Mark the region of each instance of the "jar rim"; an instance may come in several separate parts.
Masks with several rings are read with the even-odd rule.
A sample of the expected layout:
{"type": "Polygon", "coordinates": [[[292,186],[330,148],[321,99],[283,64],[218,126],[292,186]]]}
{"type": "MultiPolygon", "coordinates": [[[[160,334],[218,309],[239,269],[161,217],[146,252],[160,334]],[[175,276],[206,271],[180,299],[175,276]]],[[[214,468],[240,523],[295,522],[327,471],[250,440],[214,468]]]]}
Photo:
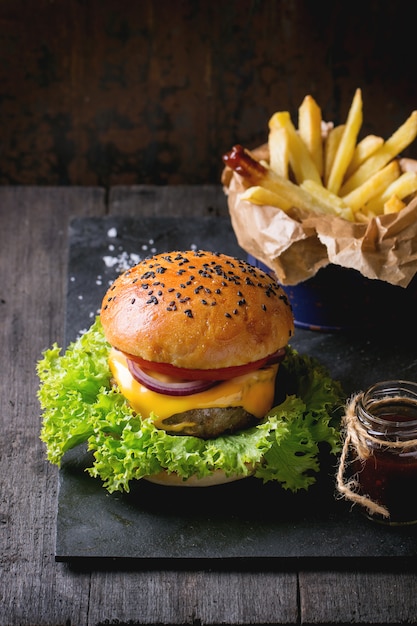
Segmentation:
{"type": "Polygon", "coordinates": [[[415,435],[417,438],[417,383],[412,381],[400,380],[386,380],[373,385],[358,397],[358,417],[363,424],[372,432],[379,435],[385,435],[395,429],[398,435],[406,436],[415,435]],[[410,414],[409,418],[395,421],[392,418],[396,411],[395,404],[402,404],[402,410],[406,405],[410,414]],[[384,417],[384,413],[380,411],[384,404],[386,408],[390,407],[390,411],[386,411],[385,415],[392,414],[390,419],[384,417]]]}

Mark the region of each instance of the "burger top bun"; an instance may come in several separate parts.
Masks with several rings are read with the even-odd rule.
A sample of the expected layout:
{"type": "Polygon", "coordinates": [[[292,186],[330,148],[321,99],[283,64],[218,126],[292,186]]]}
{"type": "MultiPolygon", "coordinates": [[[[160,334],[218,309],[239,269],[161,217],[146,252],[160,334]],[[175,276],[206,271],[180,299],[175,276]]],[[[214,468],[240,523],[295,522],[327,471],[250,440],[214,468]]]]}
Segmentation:
{"type": "Polygon", "coordinates": [[[162,362],[189,369],[213,369],[245,364],[259,360],[286,346],[294,330],[291,307],[284,292],[271,276],[245,262],[226,255],[203,251],[174,251],[144,260],[118,277],[104,297],[101,310],[101,320],[107,341],[117,349],[152,362],[162,362]]]}

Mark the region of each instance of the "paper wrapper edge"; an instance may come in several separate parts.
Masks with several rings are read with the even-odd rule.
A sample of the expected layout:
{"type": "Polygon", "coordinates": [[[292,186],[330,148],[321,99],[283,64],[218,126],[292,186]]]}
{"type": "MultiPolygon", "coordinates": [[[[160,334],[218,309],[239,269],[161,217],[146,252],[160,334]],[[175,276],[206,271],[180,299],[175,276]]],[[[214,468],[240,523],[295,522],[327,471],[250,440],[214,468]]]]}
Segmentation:
{"type": "Polygon", "coordinates": [[[284,285],[295,285],[312,277],[322,268],[330,264],[356,270],[367,278],[379,280],[406,288],[417,272],[417,197],[397,214],[382,215],[372,219],[368,224],[354,223],[338,217],[312,215],[298,221],[276,207],[255,205],[239,198],[245,188],[239,176],[226,167],[222,175],[222,181],[228,200],[228,207],[232,225],[239,244],[244,250],[274,271],[280,283],[284,285]]]}

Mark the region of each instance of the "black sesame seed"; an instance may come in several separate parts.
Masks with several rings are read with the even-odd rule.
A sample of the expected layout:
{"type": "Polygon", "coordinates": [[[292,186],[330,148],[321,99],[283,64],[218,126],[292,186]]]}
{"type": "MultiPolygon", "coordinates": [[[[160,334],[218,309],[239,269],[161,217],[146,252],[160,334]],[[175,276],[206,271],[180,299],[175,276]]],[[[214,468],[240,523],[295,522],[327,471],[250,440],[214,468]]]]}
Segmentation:
{"type": "Polygon", "coordinates": [[[231,318],[232,317],[227,311],[225,314],[226,319],[227,318],[231,318]]]}
{"type": "Polygon", "coordinates": [[[193,318],[193,315],[191,310],[189,309],[185,310],[184,313],[188,316],[186,317],[193,318]]]}

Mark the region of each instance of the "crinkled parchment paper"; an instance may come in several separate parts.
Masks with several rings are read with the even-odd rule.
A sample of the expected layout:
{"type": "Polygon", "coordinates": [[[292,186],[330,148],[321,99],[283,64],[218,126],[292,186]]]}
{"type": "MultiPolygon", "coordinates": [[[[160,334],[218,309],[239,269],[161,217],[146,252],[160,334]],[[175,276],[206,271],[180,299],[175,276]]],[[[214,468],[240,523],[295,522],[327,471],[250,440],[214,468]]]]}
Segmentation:
{"type": "MultiPolygon", "coordinates": [[[[367,278],[380,280],[395,285],[406,287],[417,272],[417,197],[397,214],[382,215],[372,219],[368,224],[350,222],[335,216],[300,215],[296,210],[290,215],[279,209],[271,206],[259,206],[239,198],[245,187],[243,181],[239,175],[227,168],[223,171],[222,180],[227,197],[231,220],[239,245],[249,254],[255,257],[273,270],[282,285],[295,285],[315,275],[319,269],[329,264],[355,269],[367,278]]],[[[416,169],[417,162],[409,159],[400,159],[402,169],[416,169]]]]}

